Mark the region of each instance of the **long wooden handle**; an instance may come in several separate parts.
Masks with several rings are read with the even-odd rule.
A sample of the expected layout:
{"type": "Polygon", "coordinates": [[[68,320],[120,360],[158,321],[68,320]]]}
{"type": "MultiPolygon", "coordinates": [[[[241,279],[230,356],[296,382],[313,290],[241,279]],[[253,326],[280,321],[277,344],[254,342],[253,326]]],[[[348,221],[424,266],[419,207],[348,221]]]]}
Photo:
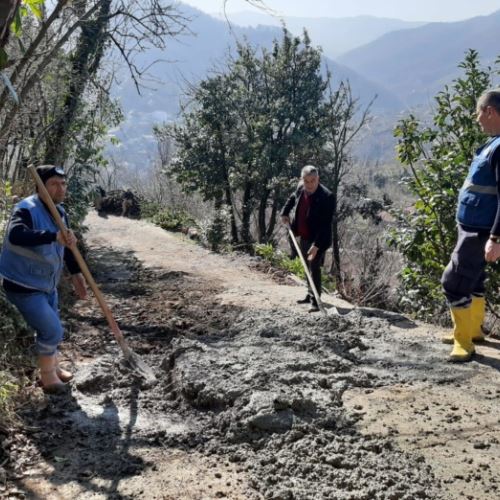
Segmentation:
{"type": "MultiPolygon", "coordinates": [[[[122,348],[128,349],[122,334],[112,314],[87,265],[76,245],[69,247],[73,253],[82,273],[95,296],[117,341],[122,348]]],[[[30,165],[28,169],[34,180],[37,186],[38,194],[49,210],[59,229],[65,234],[68,230],[46,188],[34,166],[30,165]]]]}
{"type": "Polygon", "coordinates": [[[288,231],[296,250],[298,255],[300,259],[305,272],[310,286],[313,293],[319,309],[326,315],[327,313],[322,304],[317,290],[311,275],[307,264],[300,248],[293,232],[289,226],[288,231]]]}

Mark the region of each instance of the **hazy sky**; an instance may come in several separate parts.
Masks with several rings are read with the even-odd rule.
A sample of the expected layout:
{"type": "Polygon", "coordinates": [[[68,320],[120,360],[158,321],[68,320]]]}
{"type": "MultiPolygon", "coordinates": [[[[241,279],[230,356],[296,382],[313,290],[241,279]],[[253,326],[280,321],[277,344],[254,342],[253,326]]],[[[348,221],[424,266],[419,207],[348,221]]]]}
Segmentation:
{"type": "MultiPolygon", "coordinates": [[[[268,7],[275,10],[279,15],[307,17],[347,17],[361,15],[371,15],[379,17],[387,17],[413,21],[455,21],[481,15],[487,15],[500,9],[500,0],[262,0],[268,7]]],[[[214,13],[223,11],[224,0],[181,0],[207,13],[214,13]]],[[[249,3],[244,0],[227,0],[226,7],[227,12],[253,9],[249,3]]],[[[258,0],[251,0],[255,3],[259,3],[258,0]]]]}

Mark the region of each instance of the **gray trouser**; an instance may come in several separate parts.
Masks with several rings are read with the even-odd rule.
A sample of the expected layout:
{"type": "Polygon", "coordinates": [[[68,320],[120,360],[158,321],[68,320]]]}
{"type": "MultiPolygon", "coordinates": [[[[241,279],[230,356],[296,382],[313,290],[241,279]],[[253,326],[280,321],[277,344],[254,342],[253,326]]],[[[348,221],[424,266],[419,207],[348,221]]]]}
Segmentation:
{"type": "Polygon", "coordinates": [[[473,296],[483,296],[485,291],[484,283],[486,276],[485,270],[486,264],[484,253],[485,246],[489,236],[488,232],[473,232],[467,231],[458,226],[458,240],[451,256],[451,260],[445,269],[442,276],[441,281],[446,298],[450,307],[469,307],[473,296]]]}
{"type": "MultiPolygon", "coordinates": [[[[309,240],[306,240],[301,237],[300,240],[300,247],[302,254],[308,265],[314,284],[319,295],[321,295],[321,266],[323,265],[325,253],[324,251],[319,251],[313,261],[309,262],[307,259],[307,253],[311,246],[313,242],[309,240]]],[[[308,293],[311,297],[315,297],[310,286],[308,282],[308,293]]]]}

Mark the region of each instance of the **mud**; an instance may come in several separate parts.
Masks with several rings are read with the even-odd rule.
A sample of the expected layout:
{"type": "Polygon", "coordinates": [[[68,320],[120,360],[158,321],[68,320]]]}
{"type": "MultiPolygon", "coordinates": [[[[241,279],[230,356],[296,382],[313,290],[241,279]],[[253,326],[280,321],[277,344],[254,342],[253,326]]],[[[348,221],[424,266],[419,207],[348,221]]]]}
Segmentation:
{"type": "MultiPolygon", "coordinates": [[[[68,310],[66,355],[76,369],[71,395],[46,398],[22,413],[27,429],[25,449],[12,454],[25,461],[17,483],[26,496],[51,495],[55,498],[91,498],[374,499],[461,498],[451,491],[440,462],[425,447],[409,446],[403,426],[413,427],[402,401],[396,402],[391,419],[378,405],[380,392],[398,389],[415,398],[412,408],[423,411],[419,404],[422,387],[438,387],[450,391],[484,373],[484,362],[453,366],[443,362],[443,349],[431,331],[423,335],[414,322],[396,314],[367,309],[343,310],[344,315],[313,315],[286,303],[291,292],[301,297],[301,287],[275,288],[276,295],[268,297],[254,291],[265,285],[238,281],[246,271],[231,272],[210,259],[220,257],[205,254],[207,271],[197,273],[178,260],[164,263],[144,261],[140,252],[105,246],[96,237],[89,253],[91,266],[131,347],[157,373],[157,383],[149,384],[136,375],[124,361],[95,305],[81,303],[68,310]],[[237,301],[224,280],[226,275],[231,287],[246,290],[237,301]],[[206,275],[218,266],[218,275],[206,275]]],[[[485,498],[496,489],[491,480],[487,486],[470,475],[468,483],[482,488],[469,498],[485,498]]],[[[492,451],[499,443],[492,434],[483,445],[492,451]]],[[[438,435],[438,429],[422,431],[427,438],[438,435]]],[[[488,462],[489,472],[494,476],[495,464],[488,462]]]]}

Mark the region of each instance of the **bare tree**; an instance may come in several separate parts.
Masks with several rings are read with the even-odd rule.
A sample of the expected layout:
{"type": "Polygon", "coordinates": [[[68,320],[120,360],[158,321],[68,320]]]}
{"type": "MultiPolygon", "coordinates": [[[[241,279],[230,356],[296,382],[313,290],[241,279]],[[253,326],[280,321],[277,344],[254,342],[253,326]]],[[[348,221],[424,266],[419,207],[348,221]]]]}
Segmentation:
{"type": "Polygon", "coordinates": [[[324,177],[332,192],[334,205],[332,227],[333,244],[332,245],[333,255],[331,272],[336,279],[338,284],[342,283],[340,250],[341,246],[339,227],[341,216],[339,197],[341,188],[346,176],[352,166],[352,152],[351,148],[353,140],[370,119],[369,111],[372,103],[368,104],[365,109],[359,112],[358,100],[353,97],[349,82],[341,82],[337,90],[333,91],[330,85],[325,110],[326,132],[325,161],[327,165],[324,177]]]}
{"type": "Polygon", "coordinates": [[[7,99],[6,88],[0,96],[0,176],[15,175],[16,168],[12,166],[11,161],[26,161],[26,143],[37,137],[40,142],[40,130],[43,130],[42,138],[48,142],[41,160],[60,161],[72,140],[71,125],[80,111],[82,98],[87,88],[97,80],[95,76],[101,69],[107,54],[113,51],[120,55],[138,89],[147,69],[136,64],[136,55],[152,47],[164,49],[168,39],[181,33],[186,27],[188,20],[177,12],[171,1],[147,0],[140,2],[129,0],[74,0],[71,4],[66,0],[59,0],[50,5],[50,10],[39,24],[28,19],[20,44],[25,50],[17,50],[17,57],[13,57],[8,69],[10,80],[16,87],[21,103],[17,104],[7,99]],[[41,121],[34,118],[39,112],[40,91],[47,92],[43,78],[57,67],[63,60],[65,64],[66,74],[63,79],[67,84],[51,113],[46,113],[47,121],[41,121]]]}

